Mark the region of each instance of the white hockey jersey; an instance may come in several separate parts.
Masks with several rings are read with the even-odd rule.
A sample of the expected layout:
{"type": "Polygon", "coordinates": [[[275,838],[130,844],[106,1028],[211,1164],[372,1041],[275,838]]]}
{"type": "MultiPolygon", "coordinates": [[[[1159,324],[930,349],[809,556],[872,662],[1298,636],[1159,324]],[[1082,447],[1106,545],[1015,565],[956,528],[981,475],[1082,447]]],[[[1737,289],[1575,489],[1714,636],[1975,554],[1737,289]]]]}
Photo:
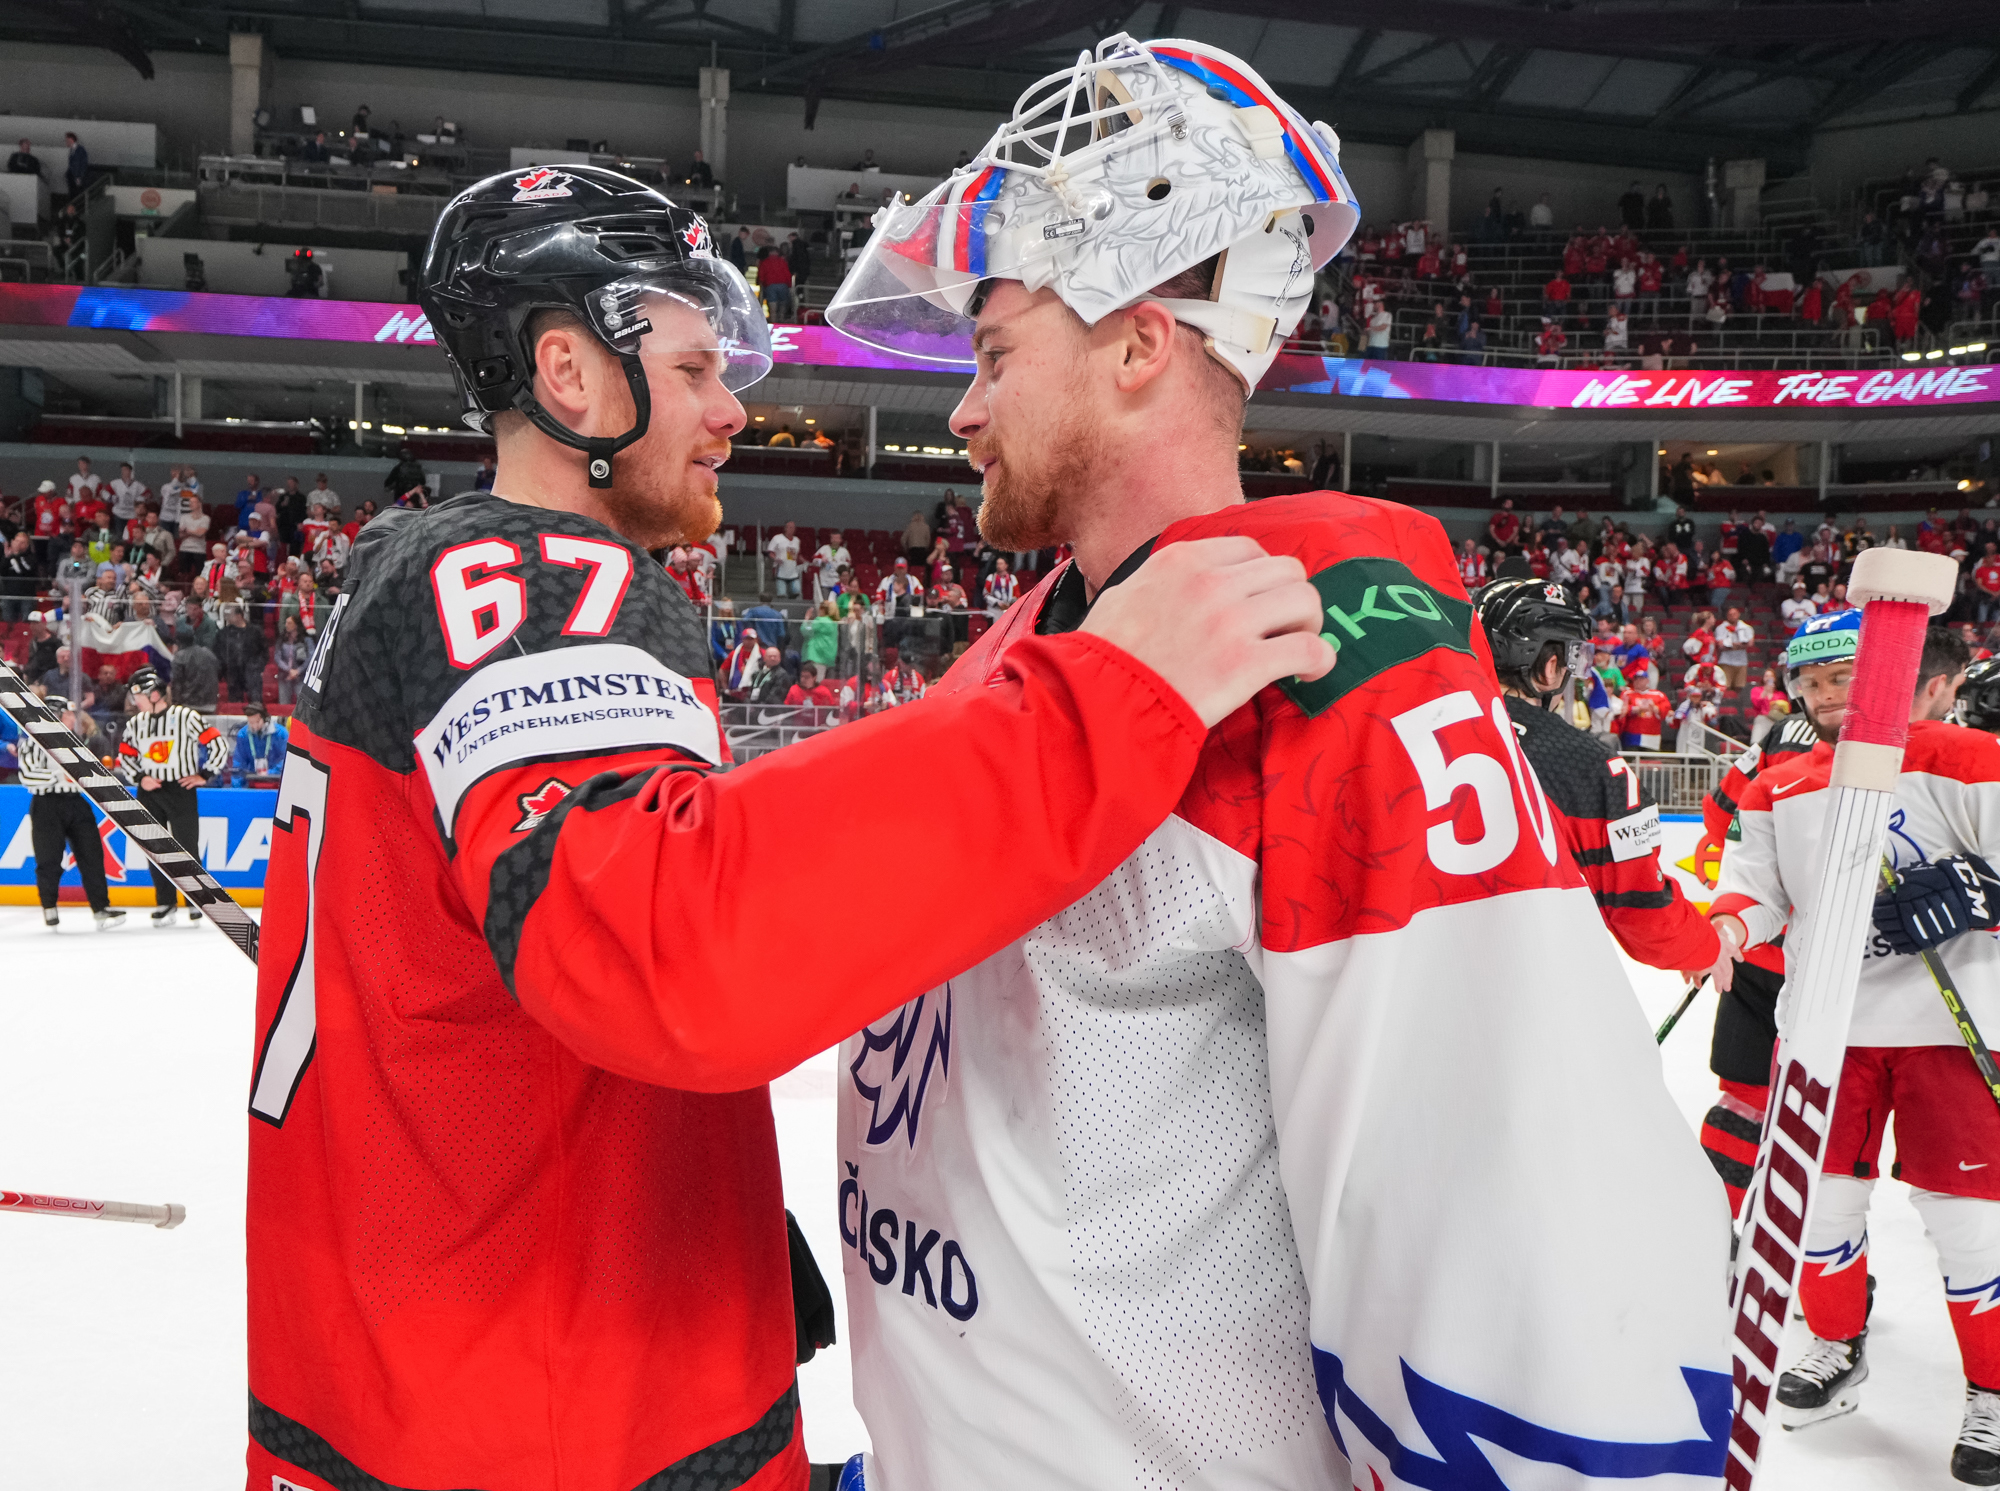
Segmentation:
{"type": "MultiPolygon", "coordinates": [[[[1241,531],[1305,561],[1323,597],[1340,661],[1325,681],[1267,692],[1216,729],[1178,812],[1096,890],[1013,945],[844,1044],[838,1192],[857,1397],[874,1445],[864,1476],[879,1491],[1311,1488],[1694,1487],[1719,1478],[1728,1428],[1726,1203],[1660,1079],[1657,1054],[1606,933],[1510,728],[1441,529],[1413,510],[1331,494],[1304,494],[1175,524],[1159,542],[1241,531]]],[[[1062,622],[1065,568],[1004,617],[939,688],[980,686],[1014,637],[1062,622]]]]}
{"type": "MultiPolygon", "coordinates": [[[[1744,792],[1724,849],[1712,911],[1732,911],[1743,920],[1752,943],[1767,942],[1791,920],[1807,921],[1825,863],[1822,842],[1833,747],[1822,744],[1760,772],[1744,792]]],[[[1986,733],[1939,721],[1912,724],[1890,820],[1888,855],[1898,870],[1952,854],[1971,853],[2000,862],[2000,741],[1986,733]]],[[[1885,939],[1870,930],[1847,1040],[1850,1046],[1961,1045],[1961,1036],[1920,958],[1895,954],[1885,939]]],[[[2000,1031],[2000,939],[1990,932],[1961,935],[1938,950],[1981,1031],[2000,1031]]],[[[1785,940],[1796,946],[1804,930],[1795,924],[1785,940]]],[[[1781,998],[1780,1025],[1788,1008],[1781,998]]]]}

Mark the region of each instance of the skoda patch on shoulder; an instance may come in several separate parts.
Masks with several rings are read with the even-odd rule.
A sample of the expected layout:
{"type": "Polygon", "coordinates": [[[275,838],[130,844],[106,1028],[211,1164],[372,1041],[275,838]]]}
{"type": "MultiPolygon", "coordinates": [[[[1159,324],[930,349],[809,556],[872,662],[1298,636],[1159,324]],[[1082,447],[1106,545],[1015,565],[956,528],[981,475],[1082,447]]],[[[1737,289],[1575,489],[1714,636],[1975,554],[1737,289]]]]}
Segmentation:
{"type": "Polygon", "coordinates": [[[1308,682],[1293,678],[1278,685],[1308,717],[1315,717],[1349,692],[1388,669],[1441,647],[1473,656],[1469,638],[1473,607],[1420,580],[1402,562],[1381,558],[1357,558],[1341,562],[1312,577],[1324,606],[1322,637],[1338,651],[1336,665],[1325,677],[1308,682]]]}

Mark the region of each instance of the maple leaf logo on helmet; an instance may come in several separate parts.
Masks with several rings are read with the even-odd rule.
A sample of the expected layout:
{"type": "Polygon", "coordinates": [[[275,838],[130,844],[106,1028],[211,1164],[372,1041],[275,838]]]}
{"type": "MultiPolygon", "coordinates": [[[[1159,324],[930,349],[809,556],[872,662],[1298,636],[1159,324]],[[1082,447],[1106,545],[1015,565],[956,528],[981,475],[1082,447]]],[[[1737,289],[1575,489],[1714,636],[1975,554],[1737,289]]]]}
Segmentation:
{"type": "Polygon", "coordinates": [[[532,792],[520,795],[516,801],[524,816],[513,828],[514,833],[526,833],[538,827],[570,790],[567,784],[556,778],[550,778],[532,792]]]}
{"type": "Polygon", "coordinates": [[[691,225],[682,230],[681,234],[691,253],[704,253],[713,251],[707,225],[702,219],[696,219],[691,225]]]}
{"type": "Polygon", "coordinates": [[[513,200],[517,202],[564,198],[572,195],[569,185],[570,177],[551,167],[537,167],[514,181],[515,195],[513,200]]]}

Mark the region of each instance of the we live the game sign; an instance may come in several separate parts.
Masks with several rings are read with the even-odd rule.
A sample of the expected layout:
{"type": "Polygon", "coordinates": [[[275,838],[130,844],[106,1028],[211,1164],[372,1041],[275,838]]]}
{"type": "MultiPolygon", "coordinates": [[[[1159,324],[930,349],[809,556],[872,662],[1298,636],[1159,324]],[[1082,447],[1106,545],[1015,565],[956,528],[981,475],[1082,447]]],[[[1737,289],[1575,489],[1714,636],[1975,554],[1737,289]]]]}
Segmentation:
{"type": "MultiPolygon", "coordinates": [[[[203,788],[197,794],[200,829],[197,857],[240,904],[261,905],[277,792],[250,788],[203,788]]],[[[36,871],[29,815],[31,793],[17,785],[0,785],[0,904],[36,904],[36,871]]],[[[123,832],[99,815],[98,828],[104,844],[108,887],[114,905],[153,905],[152,881],[145,858],[123,832]]],[[[59,895],[64,902],[82,903],[84,896],[74,864],[67,859],[59,895]]]]}
{"type": "Polygon", "coordinates": [[[1973,405],[2000,400],[2000,365],[1934,365],[1839,371],[1619,370],[1565,370],[1399,362],[1282,354],[1259,385],[1261,391],[1569,409],[1662,410],[1853,407],[1888,409],[1973,405]]]}
{"type": "MultiPolygon", "coordinates": [[[[1386,361],[1282,353],[1259,384],[1260,392],[1567,409],[1686,410],[1854,406],[1873,409],[1932,408],[2000,401],[2000,366],[1921,364],[1849,371],[1573,370],[1386,361]]],[[[59,326],[162,334],[181,333],[375,344],[402,348],[413,359],[445,364],[433,330],[417,305],[175,291],[137,287],[0,284],[0,326],[59,326]]],[[[913,340],[906,355],[860,344],[825,325],[771,327],[773,361],[811,366],[971,373],[945,346],[925,349],[913,340]]]]}

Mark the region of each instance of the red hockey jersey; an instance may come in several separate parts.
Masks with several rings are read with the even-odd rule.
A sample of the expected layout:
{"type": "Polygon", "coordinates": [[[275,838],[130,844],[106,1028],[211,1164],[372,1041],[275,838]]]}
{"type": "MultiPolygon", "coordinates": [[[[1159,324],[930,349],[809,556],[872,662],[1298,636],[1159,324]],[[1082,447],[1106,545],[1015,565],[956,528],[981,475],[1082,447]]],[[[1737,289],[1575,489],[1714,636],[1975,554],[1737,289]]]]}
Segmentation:
{"type": "Polygon", "coordinates": [[[484,1491],[804,1487],[786,1234],[767,1080],[1026,930],[1095,884],[1163,820],[1190,780],[1205,732],[1182,700],[1126,654],[1089,636],[1037,639],[1017,650],[997,687],[840,729],[721,777],[706,771],[720,754],[702,625],[682,592],[648,556],[596,522],[477,494],[412,519],[335,611],[306,676],[277,808],[257,1000],[248,1211],[250,1488],[469,1487],[484,1491]],[[775,920],[806,903],[838,924],[871,916],[880,887],[821,875],[793,832],[801,802],[836,840],[860,840],[897,816],[910,779],[950,757],[960,800],[1009,823],[1009,875],[931,920],[926,937],[873,943],[804,977],[775,920]]]}
{"type": "Polygon", "coordinates": [[[1641,788],[1637,772],[1601,740],[1524,699],[1509,697],[1506,706],[1524,752],[1556,811],[1560,835],[1582,873],[1614,938],[1631,957],[1654,966],[1683,972],[1709,968],[1719,954],[1718,936],[1659,865],[1661,833],[1658,807],[1641,788]]]}

